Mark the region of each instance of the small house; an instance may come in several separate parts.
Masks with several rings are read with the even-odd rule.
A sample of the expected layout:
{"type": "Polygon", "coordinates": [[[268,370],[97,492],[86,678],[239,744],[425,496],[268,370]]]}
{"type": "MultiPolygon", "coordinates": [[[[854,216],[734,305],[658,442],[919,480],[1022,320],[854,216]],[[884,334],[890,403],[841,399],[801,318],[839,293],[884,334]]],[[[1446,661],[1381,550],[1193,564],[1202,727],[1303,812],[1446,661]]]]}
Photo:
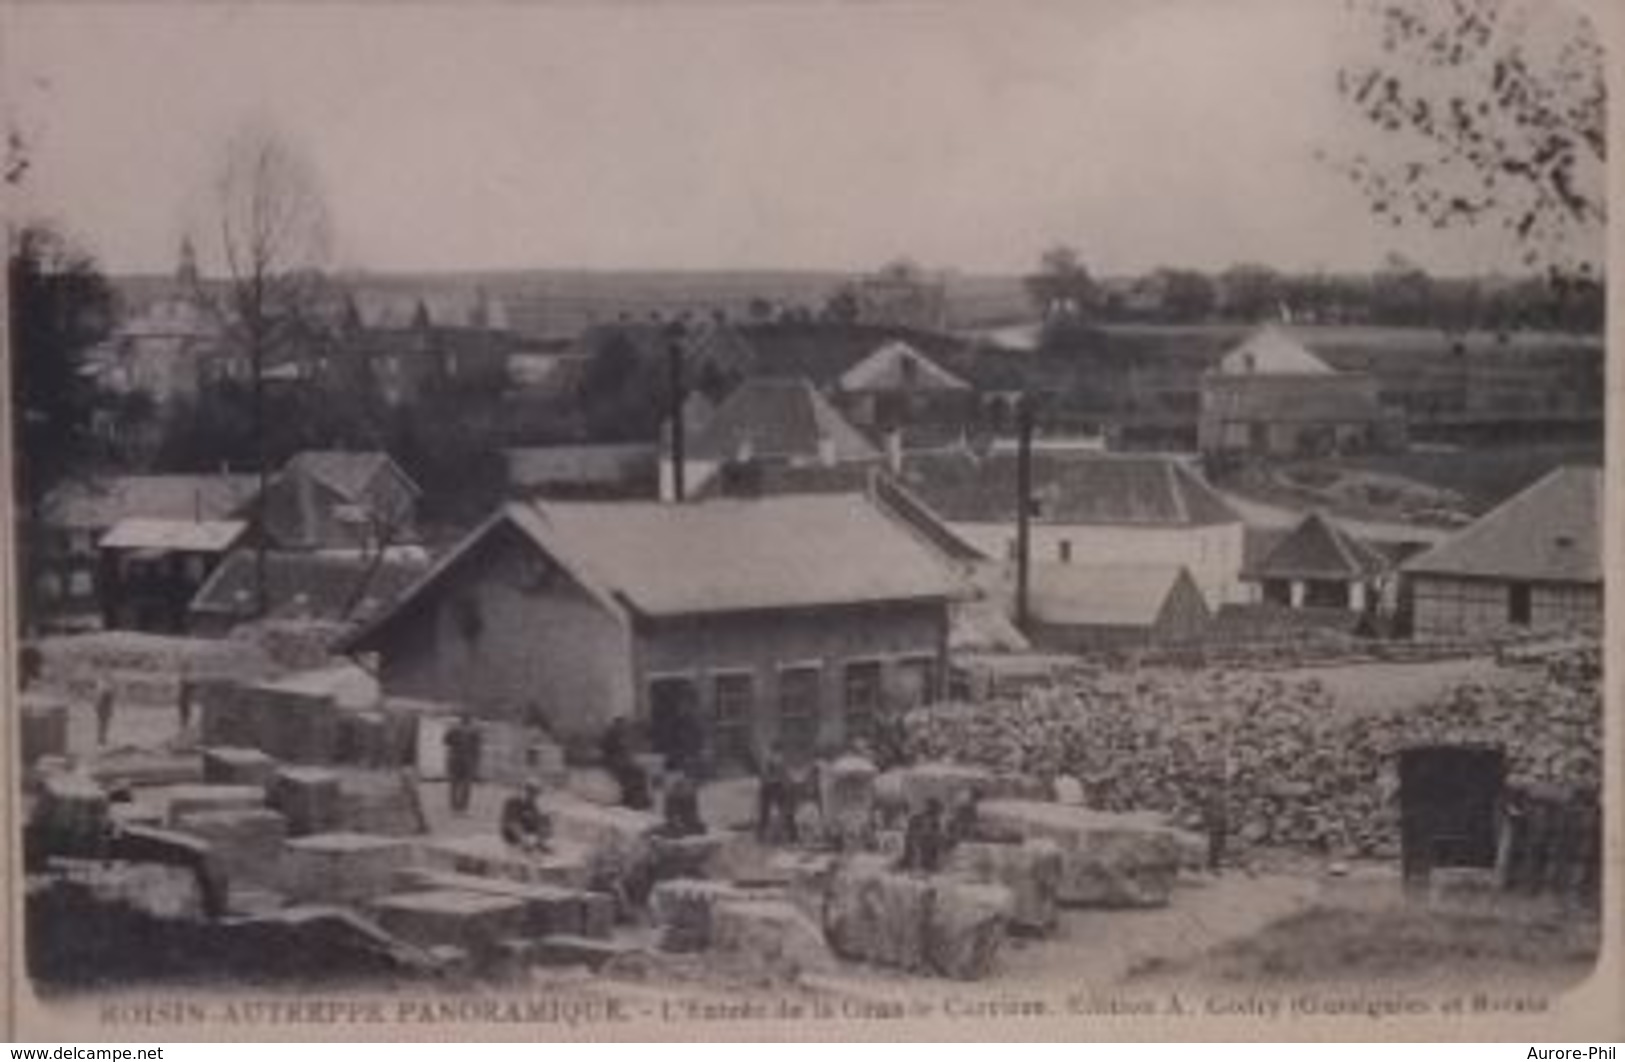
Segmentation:
{"type": "Polygon", "coordinates": [[[1439,544],[1403,563],[1403,599],[1417,637],[1497,636],[1527,632],[1597,631],[1601,628],[1603,613],[1603,534],[1604,472],[1598,467],[1567,466],[1555,470],[1439,544]]]}
{"type": "Polygon", "coordinates": [[[487,718],[541,718],[564,740],[591,740],[616,718],[631,720],[657,752],[695,751],[718,768],[752,764],[764,749],[777,746],[793,758],[836,749],[865,730],[881,706],[932,699],[940,688],[949,633],[949,601],[958,585],[939,557],[859,494],[709,500],[692,504],[541,502],[508,504],[466,537],[390,608],[347,640],[346,652],[375,654],[383,687],[388,694],[466,704],[487,718]]]}
{"type": "Polygon", "coordinates": [[[110,629],[131,629],[164,633],[185,632],[189,602],[225,556],[243,537],[248,525],[238,520],[192,521],[134,518],[119,522],[101,538],[98,586],[104,626],[110,629]]]}
{"type": "Polygon", "coordinates": [[[1186,646],[1200,642],[1211,616],[1200,590],[1186,568],[1168,565],[1134,564],[1099,565],[1046,563],[1034,566],[1030,591],[1028,633],[1034,647],[1056,651],[1089,653],[1186,646]]]}
{"type": "Polygon", "coordinates": [[[416,506],[422,491],[389,455],[383,452],[305,451],[292,457],[268,485],[264,505],[265,534],[279,550],[360,550],[413,542],[416,538],[416,506]]]}
{"type": "Polygon", "coordinates": [[[1391,584],[1392,565],[1383,554],[1317,512],[1307,515],[1295,528],[1275,542],[1245,569],[1242,577],[1256,588],[1256,599],[1265,604],[1294,609],[1328,609],[1358,613],[1376,612],[1383,608],[1391,584]]]}
{"type": "Polygon", "coordinates": [[[1295,338],[1277,327],[1265,326],[1227,354],[1201,378],[1198,448],[1209,458],[1298,457],[1392,449],[1403,444],[1403,419],[1380,404],[1378,379],[1371,374],[1338,371],[1313,354],[1295,338]]]}

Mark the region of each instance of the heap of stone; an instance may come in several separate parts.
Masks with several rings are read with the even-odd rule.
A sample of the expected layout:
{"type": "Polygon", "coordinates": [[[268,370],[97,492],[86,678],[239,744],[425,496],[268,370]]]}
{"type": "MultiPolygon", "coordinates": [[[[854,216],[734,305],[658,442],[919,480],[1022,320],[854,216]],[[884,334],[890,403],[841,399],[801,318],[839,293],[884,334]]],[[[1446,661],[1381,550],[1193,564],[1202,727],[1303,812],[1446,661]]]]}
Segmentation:
{"type": "Polygon", "coordinates": [[[824,907],[824,933],[831,948],[842,957],[913,972],[966,980],[983,978],[991,972],[1004,939],[1014,903],[1009,890],[999,885],[973,883],[948,875],[916,875],[898,872],[882,857],[863,855],[841,862],[830,879],[824,907]]]}
{"type": "Polygon", "coordinates": [[[1216,779],[1228,768],[1225,802],[1231,836],[1240,844],[1290,846],[1349,855],[1393,856],[1398,850],[1396,751],[1425,743],[1488,743],[1506,749],[1511,785],[1550,782],[1592,788],[1600,782],[1601,724],[1598,653],[1592,649],[1559,654],[1531,681],[1464,685],[1430,704],[1383,714],[1340,711],[1318,681],[1230,671],[1079,674],[1049,689],[1027,691],[1022,699],[917,710],[907,720],[911,753],[920,759],[950,759],[1000,772],[1078,779],[1088,807],[1108,811],[1156,810],[1184,827],[1199,828],[1216,779]]]}

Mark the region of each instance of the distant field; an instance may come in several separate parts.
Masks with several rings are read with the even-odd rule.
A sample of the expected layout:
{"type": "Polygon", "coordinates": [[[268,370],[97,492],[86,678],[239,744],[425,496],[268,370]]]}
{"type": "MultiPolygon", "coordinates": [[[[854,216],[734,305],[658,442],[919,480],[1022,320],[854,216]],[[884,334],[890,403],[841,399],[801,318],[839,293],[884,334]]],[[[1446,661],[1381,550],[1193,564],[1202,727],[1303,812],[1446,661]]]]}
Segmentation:
{"type": "Polygon", "coordinates": [[[1491,508],[1559,466],[1566,464],[1601,464],[1604,456],[1604,442],[1599,438],[1592,441],[1553,443],[1491,449],[1476,448],[1447,451],[1424,450],[1390,455],[1376,455],[1334,462],[1332,467],[1404,476],[1430,486],[1445,488],[1462,494],[1467,510],[1476,515],[1491,508]]]}

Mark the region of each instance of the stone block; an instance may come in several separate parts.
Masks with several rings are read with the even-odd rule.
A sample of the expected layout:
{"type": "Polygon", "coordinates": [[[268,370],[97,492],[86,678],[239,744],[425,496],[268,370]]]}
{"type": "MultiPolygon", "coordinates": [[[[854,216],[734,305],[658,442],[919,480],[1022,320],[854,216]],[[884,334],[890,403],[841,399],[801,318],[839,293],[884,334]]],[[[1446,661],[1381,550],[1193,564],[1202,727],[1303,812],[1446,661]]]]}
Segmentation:
{"type": "Polygon", "coordinates": [[[552,820],[554,839],[583,851],[589,870],[589,884],[618,887],[631,883],[646,883],[653,880],[653,838],[662,820],[655,814],[626,808],[592,804],[563,794],[554,794],[544,798],[540,805],[552,820]]]}
{"type": "Polygon", "coordinates": [[[253,886],[278,885],[281,880],[280,864],[286,837],[286,824],[282,815],[267,808],[191,812],[176,817],[173,824],[176,830],[199,838],[208,843],[211,856],[233,886],[242,883],[253,886]]]}
{"type": "Polygon", "coordinates": [[[822,771],[820,776],[821,794],[827,836],[845,849],[857,849],[865,846],[872,832],[877,771],[873,763],[866,758],[848,755],[837,758],[822,771]]]}
{"type": "Polygon", "coordinates": [[[998,832],[1008,832],[1028,840],[1048,840],[1060,847],[1061,873],[1056,897],[1064,905],[1115,907],[1142,907],[1167,905],[1183,858],[1176,834],[1152,815],[1107,813],[1052,803],[1029,801],[985,801],[980,807],[980,821],[998,832]]]}
{"type": "Polygon", "coordinates": [[[641,952],[641,947],[634,942],[615,938],[602,939],[570,935],[550,935],[536,942],[532,954],[532,960],[536,965],[551,967],[585,967],[596,972],[613,961],[641,952]]]}
{"type": "Polygon", "coordinates": [[[674,879],[657,883],[650,895],[650,915],[657,932],[658,947],[663,951],[678,952],[702,951],[712,946],[714,913],[719,905],[731,900],[746,900],[750,895],[728,884],[695,879],[674,879]]]}
{"type": "Polygon", "coordinates": [[[610,924],[603,921],[600,910],[610,897],[546,884],[529,884],[489,877],[410,868],[402,877],[416,889],[447,889],[501,897],[519,902],[523,909],[523,932],[531,936],[558,934],[603,937],[609,934],[610,924]]]}
{"type": "Polygon", "coordinates": [[[1025,933],[1042,934],[1054,930],[1058,915],[1058,896],[1062,867],[1061,851],[1053,841],[1041,838],[1017,844],[965,842],[954,847],[947,868],[949,873],[976,884],[997,884],[1009,890],[1012,902],[1010,926],[1025,933]]]}
{"type": "Polygon", "coordinates": [[[532,884],[544,884],[584,891],[589,885],[591,876],[586,853],[580,846],[556,840],[549,852],[529,853],[513,848],[496,835],[473,835],[464,837],[423,840],[417,848],[423,865],[431,869],[532,884]]]}
{"type": "Polygon", "coordinates": [[[286,817],[290,836],[296,837],[332,832],[340,827],[342,820],[342,793],[339,775],[330,769],[305,767],[284,767],[276,770],[270,785],[268,803],[286,817]]]}
{"type": "Polygon", "coordinates": [[[262,787],[247,785],[226,785],[193,784],[168,787],[163,794],[170,825],[176,824],[186,816],[202,812],[258,810],[266,807],[266,793],[262,787]]]}
{"type": "Polygon", "coordinates": [[[203,749],[203,781],[212,785],[255,786],[264,789],[273,781],[278,767],[277,761],[258,749],[227,747],[203,749]]]}
{"type": "Polygon", "coordinates": [[[427,833],[427,825],[415,782],[403,771],[348,770],[340,773],[339,820],[341,828],[348,831],[397,836],[411,836],[427,833]]]}
{"type": "Polygon", "coordinates": [[[294,839],[287,843],[283,862],[283,890],[296,901],[340,904],[361,902],[391,892],[398,874],[412,862],[412,844],[405,839],[350,833],[325,833],[294,839]]]}
{"type": "Polygon", "coordinates": [[[699,878],[715,876],[712,872],[722,860],[724,851],[734,838],[724,833],[714,831],[703,834],[678,838],[655,836],[648,840],[652,879],[657,881],[689,877],[699,878]]]}
{"type": "Polygon", "coordinates": [[[122,748],[109,751],[98,758],[90,770],[93,776],[107,788],[131,787],[148,788],[153,787],[202,784],[204,780],[201,755],[140,748],[122,748]]]}
{"type": "Polygon", "coordinates": [[[66,755],[68,747],[68,703],[64,700],[28,693],[22,696],[20,706],[20,749],[23,766],[30,766],[45,757],[58,757],[66,755]]]}
{"type": "Polygon", "coordinates": [[[448,946],[459,948],[477,958],[495,957],[501,941],[525,933],[525,904],[516,898],[452,889],[435,889],[377,897],[368,906],[381,927],[402,939],[425,948],[448,946]]]}
{"type": "Polygon", "coordinates": [[[748,968],[771,977],[793,980],[807,973],[833,971],[836,963],[817,923],[802,909],[788,900],[732,899],[717,906],[712,913],[711,937],[714,950],[744,961],[748,968]]]}
{"type": "Polygon", "coordinates": [[[948,877],[896,873],[880,858],[865,855],[843,863],[832,876],[824,911],[824,934],[836,955],[913,972],[965,979],[983,978],[992,970],[1003,941],[1013,901],[1003,886],[972,884],[948,877]]]}

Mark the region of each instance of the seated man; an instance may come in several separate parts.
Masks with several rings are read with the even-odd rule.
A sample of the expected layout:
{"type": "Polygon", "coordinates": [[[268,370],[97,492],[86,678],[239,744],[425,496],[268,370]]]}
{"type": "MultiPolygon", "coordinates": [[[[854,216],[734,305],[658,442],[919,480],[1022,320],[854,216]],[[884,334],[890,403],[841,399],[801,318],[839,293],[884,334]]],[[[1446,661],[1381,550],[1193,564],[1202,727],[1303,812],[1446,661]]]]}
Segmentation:
{"type": "Polygon", "coordinates": [[[547,851],[552,829],[551,821],[537,803],[541,790],[537,782],[526,782],[522,792],[509,797],[502,808],[500,828],[503,839],[507,844],[532,852],[547,851]]]}
{"type": "Polygon", "coordinates": [[[944,848],[943,808],[940,801],[933,797],[928,800],[924,809],[911,815],[907,821],[904,839],[904,849],[897,869],[905,871],[935,873],[940,869],[944,848]]]}

